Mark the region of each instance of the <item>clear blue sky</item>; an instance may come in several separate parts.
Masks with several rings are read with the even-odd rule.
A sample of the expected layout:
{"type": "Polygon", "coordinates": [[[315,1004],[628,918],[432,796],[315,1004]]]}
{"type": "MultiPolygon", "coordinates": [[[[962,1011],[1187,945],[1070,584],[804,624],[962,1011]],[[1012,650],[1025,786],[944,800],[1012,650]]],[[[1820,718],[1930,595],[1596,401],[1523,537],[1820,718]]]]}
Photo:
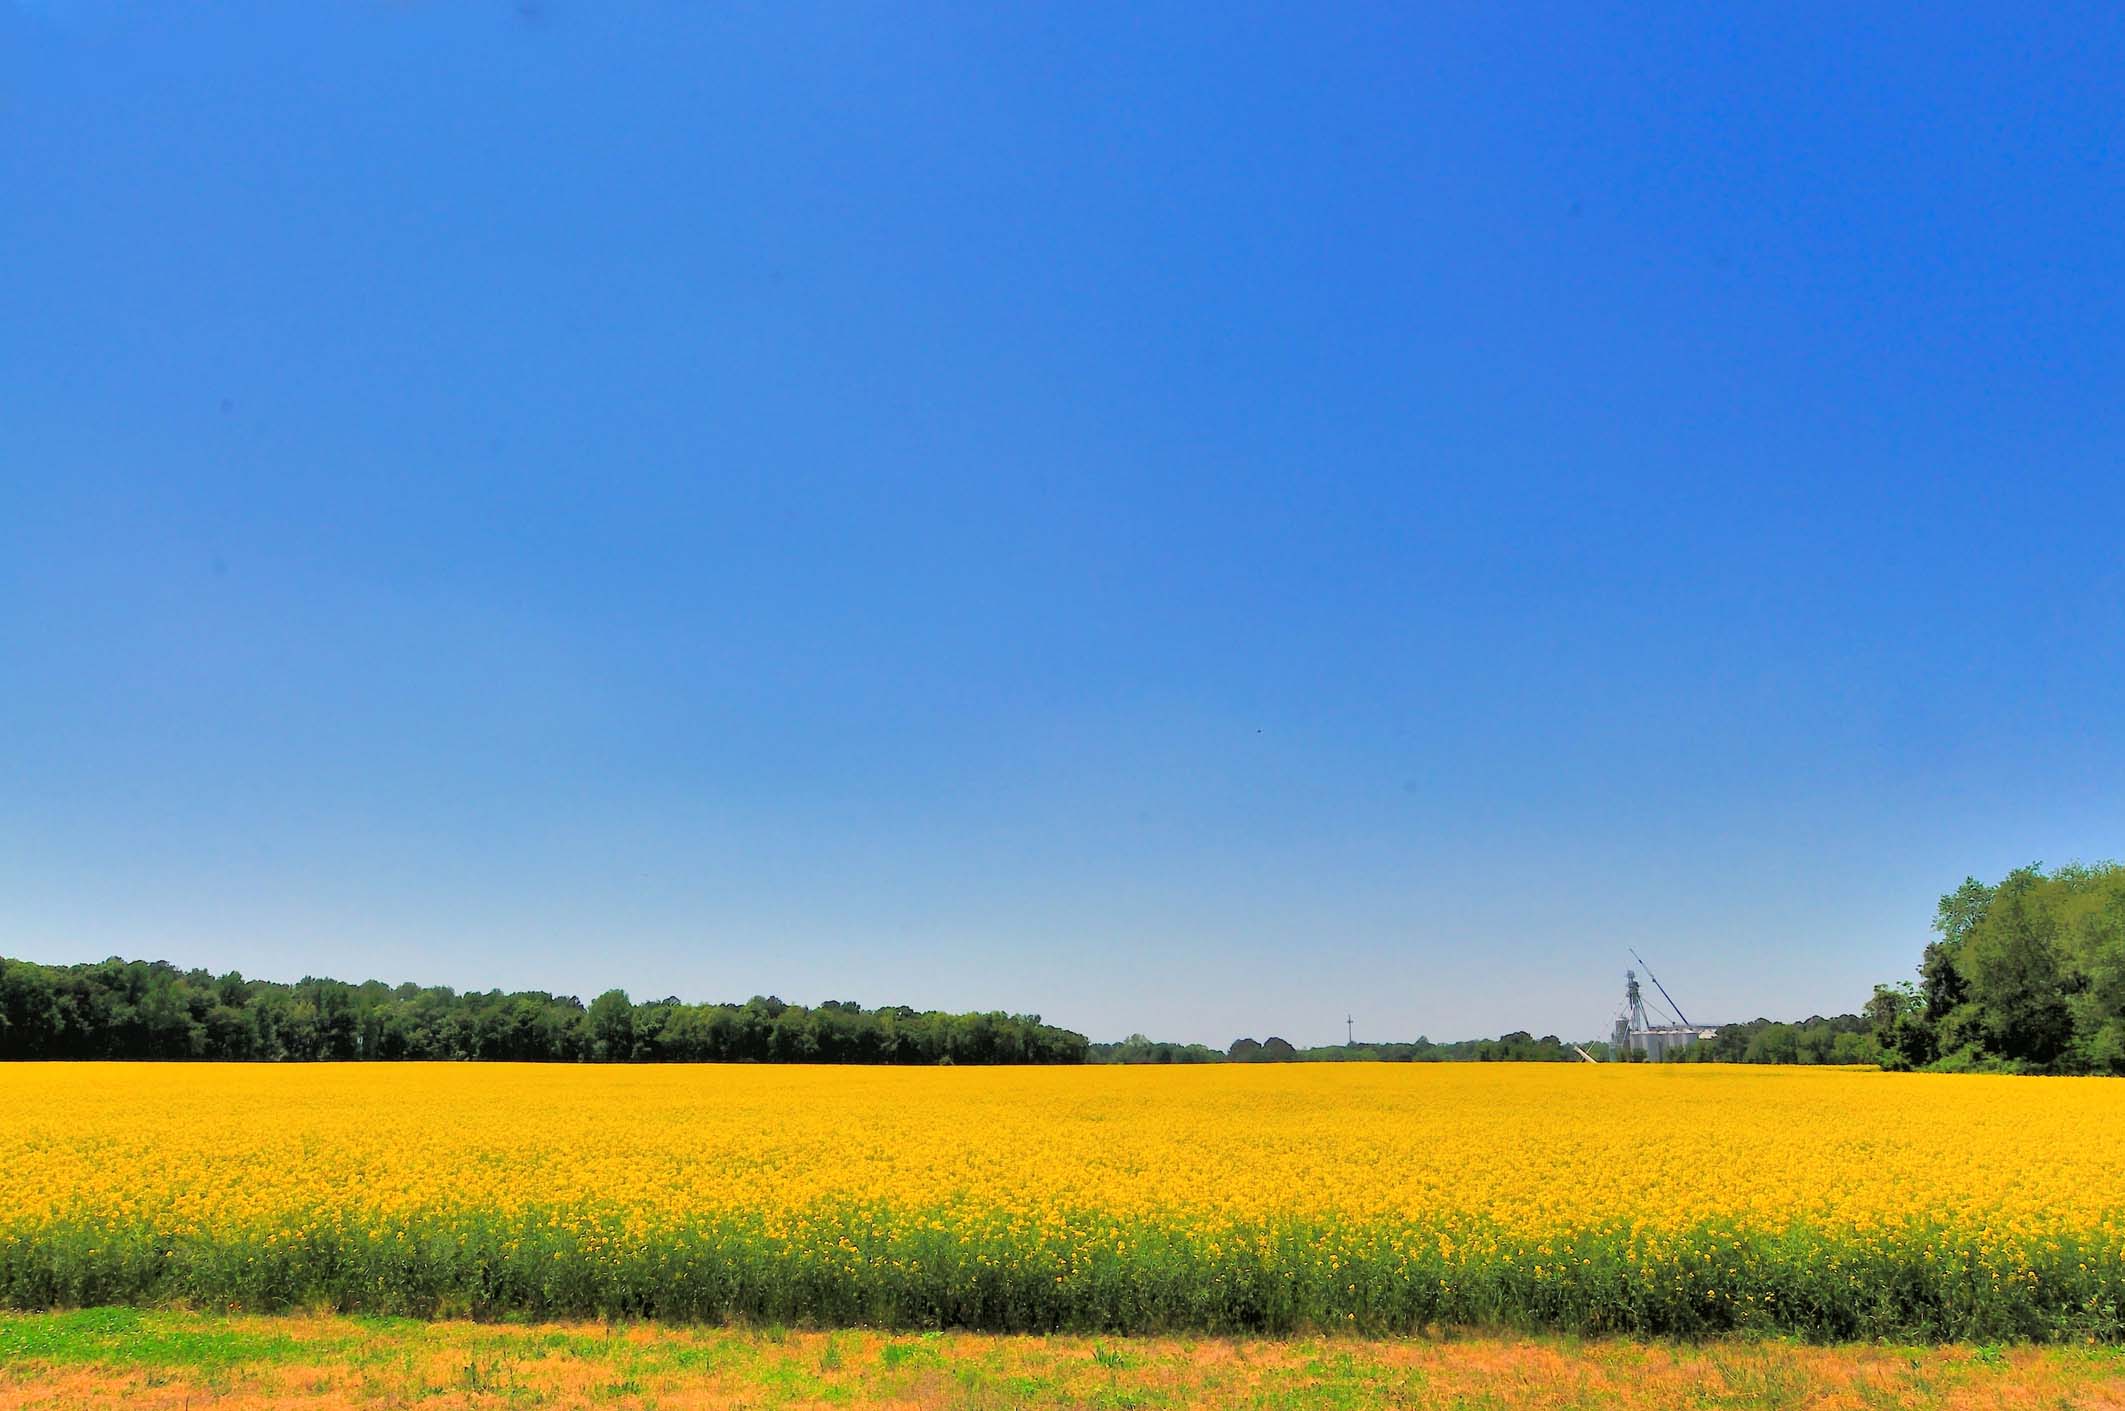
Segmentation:
{"type": "Polygon", "coordinates": [[[1697,1018],[1838,1012],[1913,966],[1935,898],[1969,873],[2125,852],[2125,43],[2114,6],[1508,6],[281,4],[159,6],[0,0],[0,952],[63,961],[126,953],[257,974],[1014,1009],[1106,1036],[1341,1038],[1346,1011],[1373,1037],[1604,1031],[1635,944],[1697,1018]]]}

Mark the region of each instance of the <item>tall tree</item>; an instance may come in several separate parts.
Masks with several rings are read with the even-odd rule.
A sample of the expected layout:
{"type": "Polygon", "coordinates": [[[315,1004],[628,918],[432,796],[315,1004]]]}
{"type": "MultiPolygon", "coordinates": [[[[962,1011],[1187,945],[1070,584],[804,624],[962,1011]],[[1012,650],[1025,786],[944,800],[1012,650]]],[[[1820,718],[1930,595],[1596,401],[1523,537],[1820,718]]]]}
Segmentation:
{"type": "Polygon", "coordinates": [[[634,1009],[625,990],[612,989],[598,996],[589,1007],[589,1023],[593,1059],[606,1062],[627,1062],[634,1057],[634,1009]]]}
{"type": "Polygon", "coordinates": [[[2014,872],[1998,889],[1980,921],[1964,936],[1957,963],[1969,986],[1969,1000],[1990,1049],[2008,1059],[2041,1066],[2053,1063],[2066,1049],[2073,1032],[2053,923],[2036,895],[2042,878],[2033,868],[2014,872]]]}

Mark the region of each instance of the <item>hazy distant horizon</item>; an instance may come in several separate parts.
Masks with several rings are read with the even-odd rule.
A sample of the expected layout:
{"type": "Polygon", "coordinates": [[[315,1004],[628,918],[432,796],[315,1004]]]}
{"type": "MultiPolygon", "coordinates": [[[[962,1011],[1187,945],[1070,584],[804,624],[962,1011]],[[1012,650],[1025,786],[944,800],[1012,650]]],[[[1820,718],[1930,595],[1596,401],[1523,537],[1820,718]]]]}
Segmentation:
{"type": "MultiPolygon", "coordinates": [[[[1346,1040],[1340,1029],[1333,1037],[1305,1037],[1293,1026],[1268,1023],[1224,1037],[1140,1031],[1099,1033],[1035,1005],[1015,1002],[932,1004],[919,997],[833,993],[801,994],[775,989],[730,993],[635,989],[621,986],[636,1003],[672,998],[688,1003],[742,1003],[758,994],[813,1007],[832,1000],[855,1001],[868,1008],[902,1005],[918,1010],[971,1011],[1039,1015],[1044,1021],[1084,1033],[1091,1042],[1116,1042],[1137,1033],[1161,1042],[1202,1043],[1222,1050],[1241,1037],[1282,1037],[1303,1048],[1342,1044],[1346,1040]]],[[[442,985],[458,992],[531,991],[577,998],[585,1004],[615,986],[601,983],[582,986],[455,981],[422,977],[355,974],[315,968],[297,973],[265,972],[166,955],[121,950],[98,956],[68,956],[52,950],[42,954],[1,952],[0,956],[50,965],[92,964],[114,958],[126,961],[167,961],[184,970],[204,970],[217,975],[238,969],[247,979],[291,984],[311,976],[357,984],[375,980],[395,988],[408,982],[424,988],[442,985]]],[[[1353,1040],[1359,1046],[1429,1039],[1441,1043],[1489,1038],[1524,1030],[1537,1037],[1548,1035],[1574,1042],[1607,1039],[1610,1014],[1597,1024],[1577,1030],[1511,1023],[1480,1032],[1369,1033],[1359,1021],[1353,1040]]],[[[1677,996],[1691,1024],[1708,1027],[1765,1018],[1789,1021],[1859,1012],[1865,997],[1851,1004],[1792,1013],[1711,1015],[1677,996]]],[[[1670,1011],[1646,977],[1647,972],[1634,964],[1655,1022],[1666,1022],[1670,1011]]],[[[1621,1010],[1624,984],[1620,972],[1610,1009],[1621,1010]]]]}

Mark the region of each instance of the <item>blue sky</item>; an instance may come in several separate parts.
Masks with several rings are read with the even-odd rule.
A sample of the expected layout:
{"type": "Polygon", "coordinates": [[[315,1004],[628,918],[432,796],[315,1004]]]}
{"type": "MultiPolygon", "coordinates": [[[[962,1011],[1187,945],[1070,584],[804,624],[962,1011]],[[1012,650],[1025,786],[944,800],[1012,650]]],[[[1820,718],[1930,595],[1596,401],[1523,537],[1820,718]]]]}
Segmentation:
{"type": "Polygon", "coordinates": [[[309,972],[521,988],[1028,1009],[1099,1036],[1341,1038],[1346,1011],[1372,1036],[1603,1031],[1635,945],[1697,1018],[1838,1012],[1913,966],[1935,898],[1967,874],[2125,851],[2125,176],[2117,92],[2125,35],[2112,7],[1048,6],[320,3],[153,7],[0,0],[0,953],[68,961],[121,952],[287,979],[309,972]]]}

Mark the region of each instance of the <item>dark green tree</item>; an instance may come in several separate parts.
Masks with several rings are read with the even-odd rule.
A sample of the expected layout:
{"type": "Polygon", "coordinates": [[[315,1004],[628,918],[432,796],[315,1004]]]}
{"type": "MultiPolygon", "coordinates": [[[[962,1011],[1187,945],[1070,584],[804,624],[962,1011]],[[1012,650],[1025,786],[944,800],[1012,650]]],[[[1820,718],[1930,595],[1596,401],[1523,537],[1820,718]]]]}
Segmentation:
{"type": "Polygon", "coordinates": [[[1963,939],[1957,963],[1968,985],[1969,997],[1989,1049],[2005,1058],[2033,1066],[2050,1066],[2066,1049],[2073,1033],[2053,922],[2035,896],[2041,879],[2032,868],[2012,874],[1993,897],[1982,919],[1963,939]]]}
{"type": "Polygon", "coordinates": [[[634,1057],[634,1009],[625,990],[613,989],[600,994],[589,1007],[589,1029],[592,1043],[591,1058],[601,1062],[626,1062],[634,1057]]]}
{"type": "Polygon", "coordinates": [[[1925,1066],[1937,1057],[1933,1026],[1925,1019],[1925,1004],[1918,991],[1909,981],[1893,985],[1877,985],[1864,1011],[1875,1041],[1882,1053],[1883,1066],[1896,1069],[1909,1069],[1925,1066]]]}

